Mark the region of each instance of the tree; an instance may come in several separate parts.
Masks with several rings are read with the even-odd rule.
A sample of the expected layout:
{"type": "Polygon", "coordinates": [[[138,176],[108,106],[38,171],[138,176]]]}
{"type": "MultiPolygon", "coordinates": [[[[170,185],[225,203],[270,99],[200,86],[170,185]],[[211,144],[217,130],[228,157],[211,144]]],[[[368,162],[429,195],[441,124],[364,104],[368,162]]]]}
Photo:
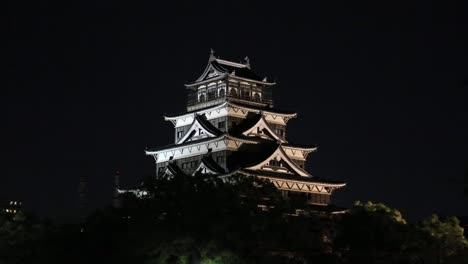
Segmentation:
{"type": "Polygon", "coordinates": [[[11,216],[6,214],[0,213],[0,264],[19,263],[24,263],[33,258],[37,253],[39,251],[37,245],[41,243],[45,232],[45,227],[35,219],[22,213],[11,216]]]}
{"type": "Polygon", "coordinates": [[[195,258],[202,263],[261,263],[263,257],[273,250],[299,250],[320,248],[320,233],[316,230],[319,225],[310,217],[299,217],[289,218],[285,216],[294,212],[296,207],[304,207],[300,200],[284,200],[279,191],[268,181],[252,177],[232,176],[227,181],[205,175],[188,176],[184,175],[175,175],[167,178],[149,180],[143,185],[148,194],[144,199],[126,198],[123,204],[124,206],[119,212],[127,221],[125,240],[130,241],[127,249],[135,253],[135,258],[141,258],[147,263],[192,263],[195,258]]]}
{"type": "Polygon", "coordinates": [[[408,227],[406,221],[398,210],[383,205],[385,204],[368,202],[364,203],[357,201],[349,211],[337,224],[337,236],[335,240],[335,248],[340,252],[348,259],[353,262],[374,262],[378,259],[386,259],[388,260],[399,257],[393,253],[400,251],[400,248],[404,241],[405,233],[408,227]]]}
{"type": "Polygon", "coordinates": [[[460,225],[459,220],[455,217],[449,217],[442,221],[437,215],[433,215],[422,221],[417,227],[426,236],[424,245],[426,246],[426,253],[432,252],[434,254],[428,254],[433,256],[436,261],[435,263],[442,263],[456,258],[459,254],[468,249],[468,243],[464,235],[464,230],[460,225]]]}

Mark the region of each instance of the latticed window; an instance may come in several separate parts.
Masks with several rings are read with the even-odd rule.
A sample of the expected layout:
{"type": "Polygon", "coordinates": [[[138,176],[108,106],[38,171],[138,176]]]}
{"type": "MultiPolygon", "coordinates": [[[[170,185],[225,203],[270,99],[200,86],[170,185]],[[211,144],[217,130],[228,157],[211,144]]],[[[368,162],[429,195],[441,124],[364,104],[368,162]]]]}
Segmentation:
{"type": "Polygon", "coordinates": [[[279,167],[281,166],[281,162],[277,160],[273,159],[274,160],[270,160],[269,163],[270,166],[274,166],[279,167]]]}
{"type": "Polygon", "coordinates": [[[242,89],[242,97],[245,98],[249,98],[250,96],[250,92],[246,89],[242,89]]]}
{"type": "Polygon", "coordinates": [[[276,128],[276,131],[275,131],[278,136],[283,137],[284,137],[284,130],[281,128],[276,128]]]}
{"type": "Polygon", "coordinates": [[[257,101],[261,101],[261,98],[259,93],[255,93],[254,96],[254,100],[257,101]]]}
{"type": "Polygon", "coordinates": [[[177,133],[177,137],[178,139],[182,137],[183,135],[183,131],[178,131],[177,133]]]}
{"type": "Polygon", "coordinates": [[[230,90],[230,95],[235,97],[236,95],[237,97],[237,93],[236,89],[232,88],[230,90]]]}
{"type": "Polygon", "coordinates": [[[224,97],[225,95],[225,89],[220,89],[219,92],[219,97],[224,97]]]}
{"type": "Polygon", "coordinates": [[[208,96],[208,100],[214,99],[216,96],[215,91],[211,90],[209,92],[208,90],[207,98],[208,96]]]}
{"type": "Polygon", "coordinates": [[[217,163],[222,165],[223,163],[224,165],[225,157],[223,156],[218,156],[217,155],[216,160],[217,163]]]}

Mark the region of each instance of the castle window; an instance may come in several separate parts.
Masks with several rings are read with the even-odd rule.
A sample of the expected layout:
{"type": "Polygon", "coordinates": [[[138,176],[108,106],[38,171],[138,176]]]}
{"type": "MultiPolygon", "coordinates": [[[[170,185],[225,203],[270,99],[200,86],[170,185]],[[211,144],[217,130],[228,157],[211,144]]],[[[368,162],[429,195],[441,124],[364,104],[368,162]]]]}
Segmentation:
{"type": "Polygon", "coordinates": [[[199,102],[201,102],[205,101],[205,98],[204,94],[201,94],[199,97],[199,102]]]}
{"type": "Polygon", "coordinates": [[[260,94],[259,93],[255,93],[254,98],[255,101],[261,101],[260,94]]]}
{"type": "Polygon", "coordinates": [[[241,94],[243,98],[249,98],[250,97],[250,93],[249,90],[245,89],[242,89],[242,93],[241,94]]]}
{"type": "Polygon", "coordinates": [[[216,162],[219,164],[223,164],[225,160],[225,157],[223,156],[220,156],[216,157],[216,162]]]}
{"type": "Polygon", "coordinates": [[[225,95],[225,89],[220,89],[219,92],[219,97],[224,97],[225,95]]]}
{"type": "Polygon", "coordinates": [[[281,128],[277,128],[276,130],[276,134],[281,137],[285,136],[284,135],[284,130],[281,128]]]}
{"type": "Polygon", "coordinates": [[[211,88],[208,92],[207,96],[208,100],[214,99],[216,96],[215,91],[212,89],[211,88]]]}
{"type": "Polygon", "coordinates": [[[281,162],[274,159],[272,160],[270,160],[269,163],[270,166],[274,166],[279,167],[281,166],[281,162]]]}
{"type": "Polygon", "coordinates": [[[233,97],[237,96],[237,92],[236,89],[232,88],[230,91],[231,96],[235,96],[233,97]]]}
{"type": "Polygon", "coordinates": [[[220,129],[224,129],[226,125],[226,121],[220,121],[218,124],[218,128],[220,129]]]}
{"type": "Polygon", "coordinates": [[[178,139],[182,137],[183,135],[183,131],[178,131],[177,133],[177,137],[178,139]]]}

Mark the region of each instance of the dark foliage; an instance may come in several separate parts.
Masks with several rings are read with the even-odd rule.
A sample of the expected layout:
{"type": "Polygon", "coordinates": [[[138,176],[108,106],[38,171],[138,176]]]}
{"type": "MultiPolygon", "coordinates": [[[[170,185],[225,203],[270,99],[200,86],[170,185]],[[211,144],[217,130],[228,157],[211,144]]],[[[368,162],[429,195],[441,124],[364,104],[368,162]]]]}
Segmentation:
{"type": "Polygon", "coordinates": [[[0,216],[0,263],[159,263],[386,263],[462,263],[466,261],[467,243],[457,219],[451,218],[442,220],[434,215],[419,223],[408,224],[398,211],[381,204],[365,203],[356,203],[347,214],[339,216],[322,216],[315,214],[297,214],[297,209],[307,209],[304,199],[284,199],[272,184],[268,182],[252,178],[234,177],[227,182],[214,178],[208,178],[198,175],[193,177],[179,176],[145,182],[142,188],[148,194],[140,198],[130,195],[123,197],[123,208],[100,210],[91,215],[83,225],[55,226],[20,214],[13,218],[0,216]]]}

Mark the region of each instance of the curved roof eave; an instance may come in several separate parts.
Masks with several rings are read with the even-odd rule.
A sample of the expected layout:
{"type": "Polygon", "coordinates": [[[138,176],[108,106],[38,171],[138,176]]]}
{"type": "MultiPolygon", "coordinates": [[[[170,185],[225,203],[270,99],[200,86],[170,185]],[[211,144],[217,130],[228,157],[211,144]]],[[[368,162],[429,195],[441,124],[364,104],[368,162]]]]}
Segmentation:
{"type": "Polygon", "coordinates": [[[261,177],[281,179],[293,182],[312,183],[320,186],[329,187],[340,188],[344,187],[348,184],[344,182],[333,183],[329,182],[321,181],[315,177],[302,177],[291,179],[292,178],[282,177],[280,176],[276,177],[268,176],[255,173],[255,171],[250,172],[245,170],[240,169],[238,172],[245,175],[261,177]]]}
{"type": "Polygon", "coordinates": [[[268,123],[264,118],[262,115],[257,122],[255,124],[244,131],[241,133],[243,134],[248,131],[249,131],[260,124],[263,124],[264,126],[267,130],[273,137],[274,139],[283,143],[286,143],[287,141],[278,136],[270,127],[268,124],[268,123]]]}
{"type": "Polygon", "coordinates": [[[192,116],[196,114],[204,114],[204,113],[212,111],[218,108],[221,108],[227,105],[227,101],[223,103],[219,104],[205,109],[201,111],[197,110],[189,113],[181,114],[183,115],[171,116],[164,116],[164,120],[167,121],[176,120],[174,119],[183,118],[188,116],[192,116]]]}
{"type": "Polygon", "coordinates": [[[281,145],[285,148],[289,148],[301,150],[306,151],[314,152],[318,150],[318,147],[315,146],[311,147],[296,146],[289,144],[283,144],[281,145]]]}
{"type": "Polygon", "coordinates": [[[289,157],[284,151],[281,146],[281,144],[279,144],[275,151],[274,150],[272,154],[262,161],[254,165],[248,167],[247,169],[251,168],[253,169],[269,160],[273,159],[275,155],[279,152],[279,155],[280,153],[282,159],[290,166],[293,171],[302,177],[312,178],[313,176],[306,171],[301,168],[296,164],[292,161],[291,161],[289,157]]]}
{"type": "Polygon", "coordinates": [[[276,82],[269,82],[261,81],[245,78],[238,76],[230,74],[228,74],[229,77],[235,79],[242,80],[244,81],[257,83],[266,85],[271,86],[276,85],[276,82]]]}
{"type": "Polygon", "coordinates": [[[183,85],[187,87],[187,88],[192,87],[198,85],[200,85],[214,81],[218,81],[228,76],[228,74],[226,73],[221,73],[221,74],[217,76],[212,78],[199,81],[197,81],[189,83],[183,85]]]}
{"type": "Polygon", "coordinates": [[[261,109],[257,109],[242,105],[240,105],[230,102],[228,102],[228,106],[234,106],[232,107],[242,108],[247,110],[251,110],[252,112],[256,112],[261,113],[259,112],[267,113],[272,115],[276,115],[285,116],[293,118],[297,117],[297,113],[287,113],[273,112],[266,110],[261,109]]]}

